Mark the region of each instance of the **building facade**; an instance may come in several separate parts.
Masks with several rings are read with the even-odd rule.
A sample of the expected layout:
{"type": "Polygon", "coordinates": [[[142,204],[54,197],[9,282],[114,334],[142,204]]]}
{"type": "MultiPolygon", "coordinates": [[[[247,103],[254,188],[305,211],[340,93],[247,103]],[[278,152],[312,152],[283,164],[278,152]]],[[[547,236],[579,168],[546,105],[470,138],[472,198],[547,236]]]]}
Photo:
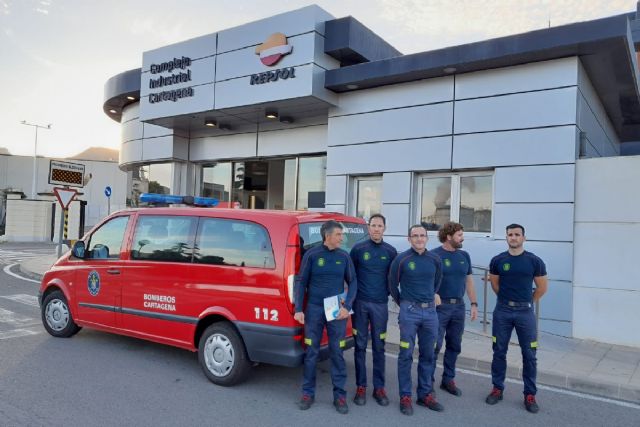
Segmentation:
{"type": "Polygon", "coordinates": [[[574,336],[574,281],[576,165],[580,159],[619,156],[623,145],[640,139],[640,104],[634,43],[635,13],[405,56],[352,17],[336,19],[317,6],[308,7],[143,53],[142,67],[114,76],[105,85],[105,113],[123,126],[119,168],[129,173],[132,205],[141,191],[217,196],[224,206],[277,209],[324,209],[365,217],[380,211],[388,218],[387,240],[400,250],[408,247],[406,236],[408,226],[421,222],[429,227],[430,247],[437,246],[437,228],[450,219],[465,225],[465,245],[475,265],[487,266],[492,256],[506,249],[505,225],[515,222],[526,225],[527,247],[546,261],[551,282],[540,312],[540,329],[566,336],[574,336]]]}

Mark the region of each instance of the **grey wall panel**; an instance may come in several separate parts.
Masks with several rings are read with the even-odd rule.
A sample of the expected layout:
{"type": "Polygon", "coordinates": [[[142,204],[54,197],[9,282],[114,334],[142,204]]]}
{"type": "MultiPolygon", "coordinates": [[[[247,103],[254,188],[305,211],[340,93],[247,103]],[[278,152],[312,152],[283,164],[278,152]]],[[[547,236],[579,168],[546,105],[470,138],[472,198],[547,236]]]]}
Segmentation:
{"type": "Polygon", "coordinates": [[[566,165],[554,165],[532,166],[497,168],[495,172],[494,187],[495,185],[494,202],[498,203],[503,202],[574,202],[575,164],[566,165]]]}
{"type": "Polygon", "coordinates": [[[140,139],[142,139],[143,135],[143,124],[136,119],[134,119],[126,122],[121,123],[121,142],[125,142],[140,139]]]}
{"type": "Polygon", "coordinates": [[[173,159],[187,161],[189,156],[189,139],[177,136],[174,136],[173,147],[173,159]]]}
{"type": "Polygon", "coordinates": [[[549,320],[557,320],[569,322],[572,320],[573,316],[572,310],[573,304],[573,288],[571,282],[557,281],[550,280],[549,283],[547,292],[540,301],[540,317],[549,320]]]}
{"type": "Polygon", "coordinates": [[[312,90],[313,96],[328,103],[331,106],[336,105],[340,96],[332,91],[325,89],[324,82],[325,70],[321,67],[314,64],[312,72],[312,90]]]}
{"type": "Polygon", "coordinates": [[[327,204],[339,204],[344,205],[346,201],[347,187],[347,176],[343,175],[338,176],[326,176],[326,197],[325,199],[327,204]]]}
{"type": "Polygon", "coordinates": [[[584,97],[580,94],[578,97],[578,126],[581,131],[584,132],[584,136],[593,149],[598,155],[590,157],[604,157],[613,150],[612,146],[612,142],[608,137],[604,130],[600,125],[596,117],[584,97]]]}
{"type": "MultiPolygon", "coordinates": [[[[340,63],[341,62],[326,54],[324,49],[325,43],[325,37],[316,31],[314,39],[314,55],[313,62],[323,68],[327,70],[340,68],[340,63]]],[[[324,86],[324,77],[323,80],[323,88],[324,86]]]]}
{"type": "Polygon", "coordinates": [[[460,99],[493,96],[501,94],[540,90],[545,89],[577,85],[578,61],[576,57],[540,62],[463,74],[456,77],[456,99],[460,99]]]}
{"type": "MultiPolygon", "coordinates": [[[[212,83],[199,86],[193,87],[193,96],[181,98],[174,101],[169,100],[155,103],[150,103],[148,97],[141,98],[140,120],[145,121],[155,118],[175,116],[211,110],[213,107],[215,95],[215,85],[212,83]]],[[[171,86],[164,89],[171,91],[171,86]]]]}
{"type": "Polygon", "coordinates": [[[614,158],[579,160],[576,165],[576,209],[575,218],[576,222],[608,222],[635,223],[639,222],[640,202],[638,195],[638,184],[640,180],[640,156],[627,156],[614,158]]]}
{"type": "Polygon", "coordinates": [[[340,95],[340,101],[338,106],[331,109],[329,113],[329,117],[358,113],[434,103],[438,102],[449,101],[453,99],[453,77],[444,77],[399,84],[345,93],[340,95]]]}
{"type": "Polygon", "coordinates": [[[121,124],[134,120],[139,120],[139,112],[140,106],[139,102],[135,102],[128,105],[123,108],[122,113],[121,120],[121,124]]]}
{"type": "Polygon", "coordinates": [[[200,161],[220,159],[229,159],[253,157],[256,155],[256,139],[255,134],[239,134],[220,137],[215,137],[192,139],[190,149],[190,157],[192,161],[200,161]]]}
{"type": "Polygon", "coordinates": [[[451,137],[433,138],[365,144],[347,146],[329,147],[327,161],[327,174],[364,174],[415,170],[416,171],[441,170],[450,168],[451,137]],[[371,153],[378,153],[373,157],[371,153]]]}
{"type": "Polygon", "coordinates": [[[143,59],[142,72],[148,72],[151,64],[158,64],[170,61],[175,58],[188,57],[193,60],[214,55],[216,52],[216,42],[217,34],[213,33],[184,41],[152,50],[143,53],[143,59]]]}
{"type": "Polygon", "coordinates": [[[489,131],[520,129],[546,126],[576,124],[576,87],[566,88],[485,98],[457,101],[455,108],[455,133],[491,132],[489,131]]]}
{"type": "Polygon", "coordinates": [[[219,109],[256,104],[278,100],[296,98],[312,95],[312,87],[313,65],[304,65],[306,66],[295,67],[295,78],[282,79],[264,84],[254,85],[250,85],[250,78],[249,76],[216,83],[216,91],[215,108],[219,109]]]}
{"type": "Polygon", "coordinates": [[[453,169],[477,168],[500,166],[571,163],[575,162],[576,144],[576,135],[575,126],[565,126],[559,127],[503,132],[486,133],[454,136],[453,153],[453,169]]]}
{"type": "Polygon", "coordinates": [[[640,223],[576,223],[575,228],[576,237],[574,274],[576,286],[610,289],[621,289],[640,292],[640,286],[638,282],[638,254],[637,243],[640,236],[640,223]],[[615,245],[610,243],[615,238],[615,245]]]}
{"type": "Polygon", "coordinates": [[[573,242],[573,204],[568,203],[542,204],[510,204],[498,203],[494,205],[494,230],[496,230],[494,237],[499,238],[503,236],[502,231],[509,224],[514,223],[518,223],[522,225],[526,228],[526,238],[533,240],[558,241],[573,242]]]}
{"type": "Polygon", "coordinates": [[[258,133],[258,155],[266,157],[271,156],[296,155],[300,154],[326,152],[327,130],[327,125],[319,125],[258,133]]]}
{"type": "Polygon", "coordinates": [[[276,32],[284,33],[286,36],[290,36],[315,31],[323,34],[324,30],[324,21],[335,19],[331,15],[326,12],[316,5],[311,5],[300,9],[253,22],[219,32],[218,49],[220,53],[260,44],[264,42],[270,35],[276,32]]]}
{"type": "Polygon", "coordinates": [[[400,172],[398,173],[387,173],[383,174],[383,180],[382,203],[411,203],[412,173],[410,172],[400,172]]]}
{"type": "Polygon", "coordinates": [[[174,130],[160,126],[143,123],[144,135],[144,139],[164,136],[171,136],[174,134],[174,130]]]}
{"type": "Polygon", "coordinates": [[[284,56],[276,65],[270,67],[265,65],[260,61],[259,56],[255,52],[255,46],[252,46],[222,54],[217,56],[216,79],[218,82],[230,79],[282,68],[298,66],[314,62],[314,48],[316,43],[315,39],[322,37],[315,33],[308,33],[288,38],[288,44],[293,47],[292,53],[284,56]]]}
{"type": "Polygon", "coordinates": [[[152,74],[150,72],[142,74],[141,79],[140,97],[145,98],[151,93],[156,93],[164,91],[177,89],[191,86],[192,87],[214,82],[216,74],[216,57],[208,57],[201,59],[192,61],[190,66],[183,69],[176,69],[171,72],[152,74]],[[190,72],[191,79],[183,83],[177,83],[165,86],[150,88],[150,82],[156,80],[160,77],[168,77],[173,74],[186,73],[190,72]]]}
{"type": "Polygon", "coordinates": [[[144,161],[151,161],[168,159],[172,159],[174,156],[174,136],[164,136],[147,140],[143,140],[142,159],[144,161]]]}
{"type": "Polygon", "coordinates": [[[578,69],[578,80],[579,92],[584,98],[597,119],[598,123],[606,134],[609,140],[616,146],[618,146],[620,142],[608,116],[584,68],[580,61],[578,69]]]}
{"type": "Polygon", "coordinates": [[[386,233],[390,235],[403,236],[407,236],[408,227],[410,226],[409,220],[410,204],[383,204],[382,212],[385,217],[387,222],[386,233]]]}
{"type": "Polygon", "coordinates": [[[135,140],[131,141],[122,143],[120,147],[119,164],[121,165],[142,161],[142,140],[135,140]]]}
{"type": "Polygon", "coordinates": [[[427,137],[451,134],[451,123],[453,112],[453,102],[438,104],[396,109],[376,112],[329,118],[328,146],[360,143],[372,141],[380,141],[427,137]]]}
{"type": "Polygon", "coordinates": [[[573,337],[573,323],[571,322],[553,320],[541,319],[539,321],[539,330],[560,336],[567,337],[573,337]]]}

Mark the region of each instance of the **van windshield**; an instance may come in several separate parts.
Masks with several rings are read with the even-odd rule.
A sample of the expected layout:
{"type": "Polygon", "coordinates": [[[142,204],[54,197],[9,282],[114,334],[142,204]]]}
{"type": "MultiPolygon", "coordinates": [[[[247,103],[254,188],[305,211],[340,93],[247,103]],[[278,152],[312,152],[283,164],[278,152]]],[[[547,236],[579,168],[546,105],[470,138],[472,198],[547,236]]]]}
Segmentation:
{"type": "MultiPolygon", "coordinates": [[[[321,244],[322,240],[320,230],[323,223],[321,222],[315,222],[311,223],[304,223],[299,225],[299,232],[301,240],[302,255],[310,248],[321,244]]],[[[368,233],[366,224],[345,222],[341,222],[344,228],[343,229],[344,236],[341,248],[349,252],[354,245],[359,241],[367,237],[368,233]]]]}

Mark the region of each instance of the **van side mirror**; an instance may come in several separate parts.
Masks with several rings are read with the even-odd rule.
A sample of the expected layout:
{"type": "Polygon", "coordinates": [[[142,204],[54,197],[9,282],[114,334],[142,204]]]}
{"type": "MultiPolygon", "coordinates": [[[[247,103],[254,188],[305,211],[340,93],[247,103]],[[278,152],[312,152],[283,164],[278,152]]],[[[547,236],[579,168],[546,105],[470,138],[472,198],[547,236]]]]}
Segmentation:
{"type": "Polygon", "coordinates": [[[76,242],[75,242],[72,248],[72,255],[77,258],[84,259],[85,257],[85,243],[82,241],[78,241],[76,242]]]}

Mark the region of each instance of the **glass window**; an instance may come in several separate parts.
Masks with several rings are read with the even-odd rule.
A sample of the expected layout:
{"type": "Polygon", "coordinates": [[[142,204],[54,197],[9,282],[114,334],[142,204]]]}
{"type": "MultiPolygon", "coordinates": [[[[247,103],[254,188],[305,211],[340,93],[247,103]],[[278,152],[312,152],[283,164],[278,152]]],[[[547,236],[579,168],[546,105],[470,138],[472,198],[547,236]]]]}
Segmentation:
{"type": "Polygon", "coordinates": [[[138,260],[176,262],[191,262],[193,251],[193,243],[196,224],[196,218],[179,216],[145,216],[139,217],[131,250],[131,259],[138,260]]]}
{"type": "Polygon", "coordinates": [[[491,232],[492,216],[493,177],[489,174],[465,173],[446,176],[425,176],[420,179],[419,194],[420,199],[419,206],[419,220],[429,230],[435,231],[448,221],[461,222],[466,232],[482,232],[487,233],[491,232]]]}
{"type": "Polygon", "coordinates": [[[297,204],[296,209],[301,210],[305,210],[309,209],[311,200],[311,207],[324,207],[324,196],[326,184],[326,156],[314,157],[299,158],[297,204]],[[322,206],[319,206],[320,202],[322,206]]]}
{"type": "Polygon", "coordinates": [[[368,220],[373,213],[381,213],[382,205],[381,197],[382,195],[382,177],[371,177],[369,178],[355,178],[355,215],[368,220]]]}
{"type": "Polygon", "coordinates": [[[284,184],[283,207],[286,210],[295,210],[296,206],[296,202],[295,201],[296,197],[297,175],[297,159],[286,159],[284,167],[284,184]]]}
{"type": "Polygon", "coordinates": [[[261,226],[250,222],[212,218],[201,218],[196,244],[194,259],[195,263],[248,267],[275,268],[275,262],[270,239],[266,230],[261,226]]]}
{"type": "MultiPolygon", "coordinates": [[[[314,246],[321,244],[322,240],[320,230],[323,223],[321,222],[315,222],[313,223],[304,223],[299,225],[299,233],[301,241],[302,255],[307,250],[314,246]]],[[[368,236],[368,232],[366,224],[352,223],[342,222],[344,236],[341,248],[349,252],[356,243],[368,236]]]]}
{"type": "Polygon", "coordinates": [[[216,198],[221,202],[229,202],[231,190],[231,170],[232,164],[229,162],[225,163],[217,163],[213,165],[203,167],[202,188],[201,194],[205,197],[212,197],[216,198]]]}
{"type": "Polygon", "coordinates": [[[429,230],[437,230],[445,223],[450,220],[451,214],[451,194],[452,186],[450,177],[438,177],[434,178],[422,178],[420,222],[429,230]]]}
{"type": "Polygon", "coordinates": [[[87,258],[92,259],[118,259],[120,256],[120,252],[126,228],[129,220],[129,216],[120,216],[110,220],[97,229],[90,237],[88,248],[89,249],[87,258]]]}
{"type": "Polygon", "coordinates": [[[492,176],[460,176],[460,206],[459,221],[464,227],[465,231],[476,232],[491,232],[492,200],[492,176]]]}
{"type": "Polygon", "coordinates": [[[130,173],[130,185],[131,191],[127,201],[127,206],[136,207],[147,204],[140,204],[139,198],[142,193],[171,194],[172,171],[173,163],[163,163],[161,164],[148,164],[133,168],[130,173]]]}

